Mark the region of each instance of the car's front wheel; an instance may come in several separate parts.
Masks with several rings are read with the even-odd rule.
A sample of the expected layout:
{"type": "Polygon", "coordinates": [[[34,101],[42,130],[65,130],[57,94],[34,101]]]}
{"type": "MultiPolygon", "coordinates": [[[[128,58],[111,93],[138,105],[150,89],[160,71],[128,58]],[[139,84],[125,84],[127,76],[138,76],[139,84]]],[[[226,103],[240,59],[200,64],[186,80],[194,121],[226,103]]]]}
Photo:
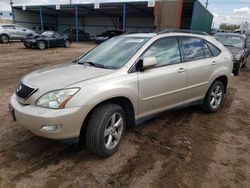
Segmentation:
{"type": "Polygon", "coordinates": [[[215,81],[211,86],[208,91],[202,103],[202,107],[203,111],[211,113],[214,112],[218,111],[219,107],[220,107],[223,100],[224,95],[225,91],[225,89],[223,83],[220,81],[215,81]]]}
{"type": "Polygon", "coordinates": [[[37,43],[37,47],[41,50],[45,49],[46,45],[44,41],[40,41],[37,43]]]}
{"type": "Polygon", "coordinates": [[[111,155],[117,151],[122,140],[125,130],[126,124],[126,120],[125,113],[122,107],[116,104],[104,104],[97,108],[93,113],[89,121],[86,132],[86,145],[89,150],[94,153],[102,157],[106,157],[111,155]]]}

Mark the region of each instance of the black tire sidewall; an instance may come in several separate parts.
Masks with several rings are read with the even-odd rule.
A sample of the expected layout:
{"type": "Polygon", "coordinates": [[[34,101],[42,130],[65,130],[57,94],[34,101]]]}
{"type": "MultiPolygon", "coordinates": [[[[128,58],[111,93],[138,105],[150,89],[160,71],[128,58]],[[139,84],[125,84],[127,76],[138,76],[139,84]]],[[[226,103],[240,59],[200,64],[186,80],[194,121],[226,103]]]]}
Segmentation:
{"type": "Polygon", "coordinates": [[[93,152],[94,153],[102,157],[107,157],[111,155],[117,151],[122,141],[125,134],[127,120],[126,119],[125,113],[122,107],[116,104],[108,104],[101,106],[94,111],[91,117],[89,124],[87,128],[86,137],[86,142],[87,148],[93,152]],[[120,113],[122,116],[124,122],[123,123],[123,129],[121,137],[118,143],[114,148],[110,150],[106,148],[104,138],[104,132],[107,124],[110,118],[114,113],[120,113]],[[87,143],[90,142],[91,139],[92,141],[92,147],[87,143]],[[93,149],[93,144],[96,147],[94,148],[93,149]],[[106,113],[101,112],[105,112],[106,109],[106,113]],[[104,113],[105,115],[105,117],[104,118],[104,113]]]}

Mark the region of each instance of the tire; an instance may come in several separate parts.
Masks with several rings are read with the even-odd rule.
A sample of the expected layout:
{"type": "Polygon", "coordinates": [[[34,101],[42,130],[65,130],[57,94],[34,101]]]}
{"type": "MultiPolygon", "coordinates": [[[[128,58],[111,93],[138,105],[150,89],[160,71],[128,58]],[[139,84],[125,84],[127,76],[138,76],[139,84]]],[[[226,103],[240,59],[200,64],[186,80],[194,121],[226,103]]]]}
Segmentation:
{"type": "Polygon", "coordinates": [[[31,48],[32,47],[26,44],[23,45],[27,48],[31,48]]]}
{"type": "Polygon", "coordinates": [[[237,68],[238,69],[233,70],[233,74],[236,76],[239,76],[240,74],[241,68],[240,64],[237,68]]]}
{"type": "Polygon", "coordinates": [[[70,46],[71,45],[69,40],[65,40],[64,45],[66,48],[69,48],[70,46]]]}
{"type": "Polygon", "coordinates": [[[0,36],[0,41],[3,43],[8,43],[9,41],[9,36],[5,34],[4,34],[0,36]]]}
{"type": "Polygon", "coordinates": [[[122,107],[118,105],[114,104],[104,104],[96,109],[91,116],[86,130],[86,146],[88,150],[97,155],[103,157],[107,157],[111,155],[117,151],[124,135],[126,126],[126,122],[125,113],[122,107]],[[117,126],[114,125],[117,124],[117,126]],[[116,122],[114,123],[111,122],[116,122]]]}
{"type": "Polygon", "coordinates": [[[215,81],[210,87],[203,101],[201,106],[203,111],[205,112],[212,113],[218,111],[219,107],[220,107],[224,97],[225,89],[223,83],[220,81],[215,81]]]}
{"type": "Polygon", "coordinates": [[[248,60],[248,57],[245,61],[244,59],[244,63],[242,64],[242,68],[244,68],[245,67],[248,60]]]}
{"type": "Polygon", "coordinates": [[[38,47],[41,51],[42,50],[46,48],[46,43],[43,41],[39,41],[37,44],[37,49],[38,47]]]}

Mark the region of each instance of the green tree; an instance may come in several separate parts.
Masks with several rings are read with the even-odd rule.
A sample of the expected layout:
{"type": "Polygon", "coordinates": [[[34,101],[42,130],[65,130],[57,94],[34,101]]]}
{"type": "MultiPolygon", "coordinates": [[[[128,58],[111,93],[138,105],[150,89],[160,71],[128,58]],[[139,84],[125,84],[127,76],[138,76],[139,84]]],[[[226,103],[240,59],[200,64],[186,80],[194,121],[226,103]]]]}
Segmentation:
{"type": "Polygon", "coordinates": [[[225,30],[232,30],[232,31],[240,28],[240,25],[232,24],[223,23],[221,24],[220,25],[220,29],[225,30]]]}

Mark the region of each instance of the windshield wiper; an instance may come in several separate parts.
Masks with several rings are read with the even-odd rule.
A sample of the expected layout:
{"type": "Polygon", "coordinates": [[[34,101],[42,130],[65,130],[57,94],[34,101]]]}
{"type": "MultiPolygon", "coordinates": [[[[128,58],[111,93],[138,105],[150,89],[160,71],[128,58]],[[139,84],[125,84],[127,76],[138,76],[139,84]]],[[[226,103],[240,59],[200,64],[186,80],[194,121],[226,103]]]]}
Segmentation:
{"type": "Polygon", "coordinates": [[[92,66],[100,68],[109,68],[104,65],[96,63],[90,62],[76,62],[79,64],[92,66]]]}
{"type": "Polygon", "coordinates": [[[226,46],[231,47],[235,47],[237,46],[229,45],[223,45],[226,46]]]}

